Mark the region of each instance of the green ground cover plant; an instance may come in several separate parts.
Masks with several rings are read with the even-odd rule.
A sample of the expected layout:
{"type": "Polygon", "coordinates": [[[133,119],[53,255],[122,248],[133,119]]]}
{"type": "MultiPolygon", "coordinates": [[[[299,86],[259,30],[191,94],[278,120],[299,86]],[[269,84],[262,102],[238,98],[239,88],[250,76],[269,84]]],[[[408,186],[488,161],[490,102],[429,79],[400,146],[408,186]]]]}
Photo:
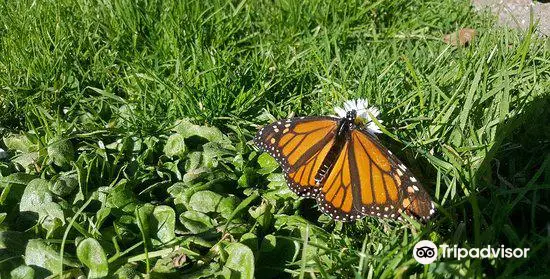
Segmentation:
{"type": "Polygon", "coordinates": [[[205,1],[4,1],[0,2],[0,210],[0,278],[143,278],[383,278],[408,277],[419,278],[541,276],[549,269],[550,133],[550,42],[536,33],[536,22],[526,33],[497,27],[489,15],[475,14],[467,1],[229,1],[225,0],[205,1]],[[414,220],[396,221],[368,217],[355,223],[336,223],[318,212],[314,201],[300,199],[288,189],[280,169],[272,158],[257,151],[250,141],[260,125],[294,115],[326,115],[345,100],[363,97],[382,110],[383,130],[380,140],[405,161],[426,187],[438,207],[436,215],[425,225],[414,220]],[[412,246],[421,239],[465,247],[499,246],[531,248],[527,259],[449,259],[422,266],[412,258],[412,246]],[[478,33],[467,47],[445,44],[443,36],[464,27],[474,28],[478,33]]]}

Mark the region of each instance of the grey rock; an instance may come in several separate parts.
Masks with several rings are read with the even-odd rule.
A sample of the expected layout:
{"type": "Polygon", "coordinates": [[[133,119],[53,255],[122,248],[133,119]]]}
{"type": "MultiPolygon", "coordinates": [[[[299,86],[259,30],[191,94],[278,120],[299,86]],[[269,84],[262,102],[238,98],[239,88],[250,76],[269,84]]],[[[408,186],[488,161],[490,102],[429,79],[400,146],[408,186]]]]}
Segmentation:
{"type": "Polygon", "coordinates": [[[534,22],[537,23],[537,32],[546,36],[550,36],[550,3],[539,2],[530,0],[473,0],[472,3],[475,9],[479,11],[488,9],[493,13],[497,15],[499,23],[507,27],[525,30],[529,28],[531,13],[532,13],[534,22]]]}

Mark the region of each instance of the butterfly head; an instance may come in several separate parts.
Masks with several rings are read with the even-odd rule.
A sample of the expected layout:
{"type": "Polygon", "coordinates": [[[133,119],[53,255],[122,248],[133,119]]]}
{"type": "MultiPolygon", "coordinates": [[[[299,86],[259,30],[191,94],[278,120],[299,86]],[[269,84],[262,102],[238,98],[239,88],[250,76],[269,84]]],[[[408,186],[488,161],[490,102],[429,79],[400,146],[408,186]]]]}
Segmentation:
{"type": "Polygon", "coordinates": [[[347,111],[346,116],[346,120],[350,122],[355,122],[357,117],[357,111],[355,110],[350,110],[352,111],[347,111]]]}
{"type": "Polygon", "coordinates": [[[353,110],[347,111],[346,116],[346,121],[349,123],[350,127],[355,126],[365,126],[369,121],[368,119],[359,115],[355,109],[351,109],[353,110]]]}
{"type": "Polygon", "coordinates": [[[338,132],[339,135],[347,134],[350,131],[355,128],[355,119],[357,118],[357,114],[356,110],[351,110],[346,112],[346,114],[345,118],[341,118],[339,127],[338,132]]]}

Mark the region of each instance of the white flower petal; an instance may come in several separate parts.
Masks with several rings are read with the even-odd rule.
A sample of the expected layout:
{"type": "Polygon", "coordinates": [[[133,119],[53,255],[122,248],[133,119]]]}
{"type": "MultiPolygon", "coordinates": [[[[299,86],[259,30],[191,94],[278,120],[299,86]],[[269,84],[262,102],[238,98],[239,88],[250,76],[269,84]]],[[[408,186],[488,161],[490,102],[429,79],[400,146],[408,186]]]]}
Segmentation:
{"type": "Polygon", "coordinates": [[[346,110],[343,110],[345,109],[339,107],[335,107],[334,110],[337,116],[342,117],[340,118],[346,117],[346,110]]]}
{"type": "Polygon", "coordinates": [[[0,159],[3,159],[8,157],[8,153],[4,150],[1,148],[0,149],[0,159]]]}
{"type": "Polygon", "coordinates": [[[349,111],[353,110],[355,107],[355,106],[352,101],[349,101],[349,100],[345,102],[344,105],[344,110],[349,111]]]}
{"type": "Polygon", "coordinates": [[[360,99],[356,102],[358,102],[358,107],[367,108],[368,106],[368,101],[365,99],[360,99]]]}
{"type": "MultiPolygon", "coordinates": [[[[335,107],[334,110],[339,117],[345,117],[348,111],[355,110],[357,114],[357,117],[361,119],[364,124],[362,125],[371,133],[383,133],[380,129],[372,120],[371,116],[377,119],[380,114],[380,110],[375,107],[369,107],[368,104],[369,104],[367,99],[358,99],[354,100],[348,100],[344,102],[343,107],[335,107]]],[[[381,123],[383,121],[379,120],[377,121],[381,123]]]]}
{"type": "Polygon", "coordinates": [[[370,122],[367,127],[367,130],[372,133],[382,133],[382,132],[378,126],[373,122],[370,122]]]}

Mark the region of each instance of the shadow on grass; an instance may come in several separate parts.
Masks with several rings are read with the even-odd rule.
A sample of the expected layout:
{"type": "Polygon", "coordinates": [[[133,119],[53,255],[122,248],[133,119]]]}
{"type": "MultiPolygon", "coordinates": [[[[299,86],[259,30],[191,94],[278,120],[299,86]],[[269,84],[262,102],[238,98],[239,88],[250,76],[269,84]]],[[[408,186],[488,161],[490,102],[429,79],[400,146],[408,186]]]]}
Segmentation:
{"type": "MultiPolygon", "coordinates": [[[[497,131],[495,144],[490,149],[475,176],[475,182],[479,191],[475,197],[479,210],[479,216],[473,216],[479,223],[479,235],[477,240],[475,230],[472,236],[473,242],[485,246],[490,244],[494,247],[502,245],[512,248],[530,248],[528,257],[520,259],[498,259],[493,265],[487,260],[481,260],[482,272],[486,275],[510,276],[520,274],[538,275],[548,269],[550,262],[550,191],[550,96],[544,96],[530,102],[518,116],[504,122],[497,131]]],[[[465,208],[464,212],[471,211],[465,208]]]]}

